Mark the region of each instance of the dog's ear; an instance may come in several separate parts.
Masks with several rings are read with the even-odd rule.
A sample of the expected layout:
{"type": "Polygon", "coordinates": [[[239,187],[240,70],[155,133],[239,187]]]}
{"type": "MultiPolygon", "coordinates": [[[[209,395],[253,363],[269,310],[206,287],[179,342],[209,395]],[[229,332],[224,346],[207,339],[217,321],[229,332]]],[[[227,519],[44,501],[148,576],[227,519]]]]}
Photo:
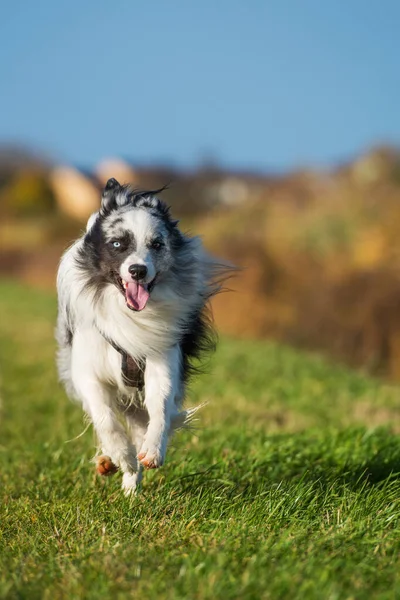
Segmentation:
{"type": "Polygon", "coordinates": [[[120,190],[121,192],[121,186],[118,181],[114,178],[110,178],[107,182],[102,195],[100,213],[103,217],[109,214],[113,209],[117,208],[116,196],[120,190]]]}

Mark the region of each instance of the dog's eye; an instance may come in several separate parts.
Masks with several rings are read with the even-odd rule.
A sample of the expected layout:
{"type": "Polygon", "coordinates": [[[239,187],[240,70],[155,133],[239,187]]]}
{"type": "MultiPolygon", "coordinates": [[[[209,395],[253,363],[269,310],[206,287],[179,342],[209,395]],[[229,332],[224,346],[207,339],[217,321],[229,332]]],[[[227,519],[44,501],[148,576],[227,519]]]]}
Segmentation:
{"type": "Polygon", "coordinates": [[[121,242],[117,241],[113,241],[112,244],[113,247],[116,248],[120,248],[121,246],[121,242]]]}
{"type": "Polygon", "coordinates": [[[151,248],[157,251],[160,250],[163,244],[162,243],[160,240],[153,240],[155,241],[151,242],[151,248]]]}

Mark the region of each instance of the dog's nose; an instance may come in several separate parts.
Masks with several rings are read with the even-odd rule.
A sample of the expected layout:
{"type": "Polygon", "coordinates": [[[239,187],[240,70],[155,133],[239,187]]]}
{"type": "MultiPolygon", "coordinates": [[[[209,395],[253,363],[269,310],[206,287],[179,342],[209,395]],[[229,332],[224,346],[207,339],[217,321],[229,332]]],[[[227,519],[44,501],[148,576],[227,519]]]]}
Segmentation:
{"type": "Polygon", "coordinates": [[[128,270],[132,277],[137,280],[141,280],[145,278],[148,270],[146,266],[141,264],[133,264],[129,266],[128,270]]]}

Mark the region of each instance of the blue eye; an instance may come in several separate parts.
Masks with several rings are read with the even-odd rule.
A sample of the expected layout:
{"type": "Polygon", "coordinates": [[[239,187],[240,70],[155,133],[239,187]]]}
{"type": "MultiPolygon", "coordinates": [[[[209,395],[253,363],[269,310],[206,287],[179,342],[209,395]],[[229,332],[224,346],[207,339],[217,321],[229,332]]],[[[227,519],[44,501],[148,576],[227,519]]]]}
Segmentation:
{"type": "Polygon", "coordinates": [[[119,248],[121,245],[122,244],[118,241],[113,241],[112,244],[114,248],[119,248]]]}

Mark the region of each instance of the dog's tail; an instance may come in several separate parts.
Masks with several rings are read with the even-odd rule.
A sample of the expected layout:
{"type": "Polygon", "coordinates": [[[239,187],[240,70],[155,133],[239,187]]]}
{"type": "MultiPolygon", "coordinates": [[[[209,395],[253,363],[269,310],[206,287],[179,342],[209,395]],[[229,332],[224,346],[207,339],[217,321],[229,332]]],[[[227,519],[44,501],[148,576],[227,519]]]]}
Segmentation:
{"type": "Polygon", "coordinates": [[[196,415],[199,410],[205,406],[205,402],[195,407],[184,410],[174,416],[171,423],[171,434],[178,430],[183,429],[189,428],[193,428],[193,424],[196,420],[196,415]]]}

